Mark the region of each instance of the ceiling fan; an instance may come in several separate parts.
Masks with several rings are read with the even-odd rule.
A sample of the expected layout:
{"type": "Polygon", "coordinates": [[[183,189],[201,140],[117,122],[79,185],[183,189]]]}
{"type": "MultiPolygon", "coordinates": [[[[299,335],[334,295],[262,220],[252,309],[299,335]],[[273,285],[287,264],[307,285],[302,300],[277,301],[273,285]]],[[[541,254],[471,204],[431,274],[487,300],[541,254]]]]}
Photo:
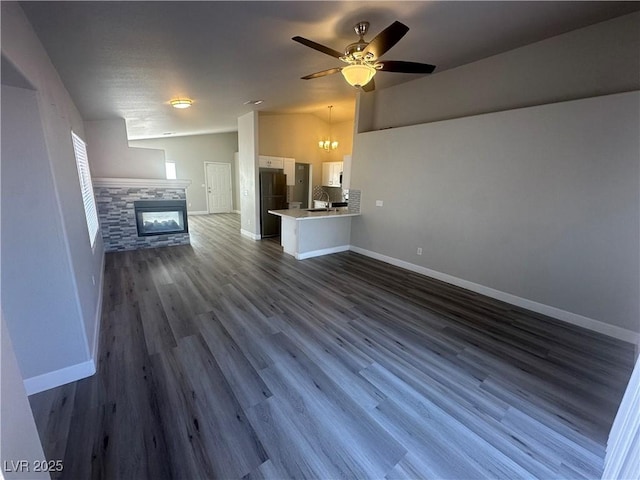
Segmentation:
{"type": "Polygon", "coordinates": [[[347,66],[328,69],[305,76],[300,78],[307,80],[313,79],[341,72],[349,84],[359,87],[368,92],[375,89],[373,77],[379,71],[419,74],[428,74],[433,72],[436,67],[430,64],[402,61],[380,60],[381,56],[389,50],[408,32],[409,28],[397,20],[377,35],[370,43],[363,40],[369,28],[369,22],[361,21],[354,26],[355,33],[359,36],[359,40],[346,46],[343,53],[297,35],[292,40],[345,62],[347,66]]]}

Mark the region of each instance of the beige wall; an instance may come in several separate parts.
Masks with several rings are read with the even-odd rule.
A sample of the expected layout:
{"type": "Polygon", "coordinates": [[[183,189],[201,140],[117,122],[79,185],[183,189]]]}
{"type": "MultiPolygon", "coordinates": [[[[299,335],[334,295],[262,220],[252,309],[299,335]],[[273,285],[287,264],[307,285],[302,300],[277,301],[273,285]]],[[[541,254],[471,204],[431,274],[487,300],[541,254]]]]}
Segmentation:
{"type": "Polygon", "coordinates": [[[307,163],[313,165],[313,186],[321,184],[322,163],[330,161],[342,161],[343,156],[351,153],[353,138],[353,121],[342,122],[331,126],[331,136],[339,142],[339,146],[336,150],[327,153],[318,147],[318,141],[329,135],[329,124],[317,116],[310,114],[259,114],[259,154],[264,155],[292,157],[299,163],[307,163]]]}

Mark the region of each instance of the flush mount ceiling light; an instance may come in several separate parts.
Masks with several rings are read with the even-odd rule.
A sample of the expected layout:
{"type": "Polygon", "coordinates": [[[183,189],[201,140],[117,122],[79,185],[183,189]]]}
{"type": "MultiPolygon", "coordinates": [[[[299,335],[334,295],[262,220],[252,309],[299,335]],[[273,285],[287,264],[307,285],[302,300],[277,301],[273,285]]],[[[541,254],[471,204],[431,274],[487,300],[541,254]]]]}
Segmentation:
{"type": "Polygon", "coordinates": [[[184,109],[188,108],[192,106],[193,102],[191,99],[183,98],[179,98],[177,99],[171,100],[170,103],[174,108],[180,109],[184,109]]]}
{"type": "Polygon", "coordinates": [[[258,105],[264,102],[263,100],[251,100],[244,102],[244,105],[258,105]]]}

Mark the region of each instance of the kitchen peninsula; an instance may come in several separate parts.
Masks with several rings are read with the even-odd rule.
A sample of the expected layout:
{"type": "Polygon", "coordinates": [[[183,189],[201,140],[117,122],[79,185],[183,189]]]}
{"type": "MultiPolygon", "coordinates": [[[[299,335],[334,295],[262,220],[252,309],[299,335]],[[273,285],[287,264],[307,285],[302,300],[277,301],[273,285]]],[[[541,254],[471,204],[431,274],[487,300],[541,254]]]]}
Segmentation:
{"type": "Polygon", "coordinates": [[[299,209],[279,210],[269,210],[269,213],[281,217],[281,244],[285,253],[292,255],[299,260],[349,250],[350,243],[351,217],[360,215],[360,213],[350,213],[345,207],[329,211],[312,211],[299,209]]]}

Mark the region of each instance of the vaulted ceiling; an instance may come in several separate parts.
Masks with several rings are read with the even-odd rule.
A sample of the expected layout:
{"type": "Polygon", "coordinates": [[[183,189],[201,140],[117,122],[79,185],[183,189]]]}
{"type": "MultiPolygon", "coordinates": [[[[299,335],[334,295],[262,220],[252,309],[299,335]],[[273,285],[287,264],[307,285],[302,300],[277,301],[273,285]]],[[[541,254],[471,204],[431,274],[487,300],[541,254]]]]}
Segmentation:
{"type": "MultiPolygon", "coordinates": [[[[340,74],[307,81],[299,78],[307,74],[341,65],[341,61],[291,41],[292,36],[300,35],[339,51],[357,39],[351,26],[363,19],[371,23],[367,41],[397,19],[410,27],[410,32],[383,58],[428,63],[438,66],[435,73],[640,9],[640,2],[590,2],[568,1],[515,2],[451,1],[331,2],[327,1],[191,2],[174,1],[152,2],[49,1],[20,3],[82,115],[87,120],[122,118],[126,120],[130,139],[231,131],[237,130],[237,117],[254,109],[269,113],[314,113],[326,119],[328,105],[334,105],[333,122],[353,118],[356,90],[345,82],[340,74]],[[193,108],[178,111],[169,106],[169,100],[178,96],[194,99],[193,108]],[[245,105],[250,100],[264,100],[260,105],[245,105]]],[[[376,89],[416,79],[414,75],[380,72],[376,77],[376,89]]]]}

